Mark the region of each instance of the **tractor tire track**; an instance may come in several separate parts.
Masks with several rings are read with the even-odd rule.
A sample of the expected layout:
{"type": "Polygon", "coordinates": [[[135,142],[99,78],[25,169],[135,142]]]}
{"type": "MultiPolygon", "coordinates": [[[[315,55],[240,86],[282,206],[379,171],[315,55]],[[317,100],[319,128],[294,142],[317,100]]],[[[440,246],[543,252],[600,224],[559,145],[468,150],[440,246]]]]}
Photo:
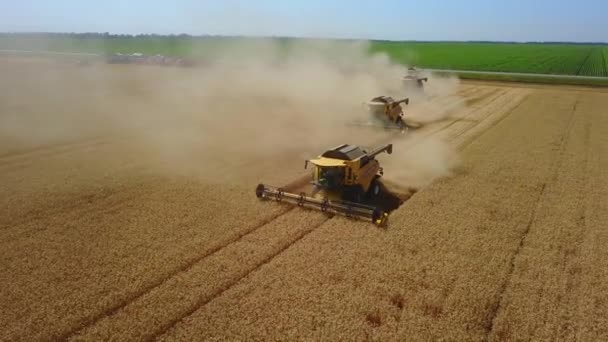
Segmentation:
{"type": "Polygon", "coordinates": [[[488,341],[494,330],[496,319],[503,305],[506,290],[512,278],[515,267],[515,261],[520,254],[526,244],[526,240],[536,219],[538,210],[540,206],[547,187],[556,182],[560,168],[565,156],[566,146],[571,136],[572,129],[574,125],[575,114],[578,103],[578,98],[573,106],[565,129],[558,143],[557,156],[551,168],[551,178],[546,182],[542,183],[541,187],[535,200],[535,204],[527,224],[520,237],[519,243],[516,248],[509,261],[508,268],[503,282],[500,286],[496,296],[497,300],[492,305],[487,319],[485,328],[484,341],[488,341]]]}
{"type": "MultiPolygon", "coordinates": [[[[566,275],[565,286],[567,290],[567,295],[560,299],[560,305],[576,307],[576,296],[572,293],[578,293],[577,289],[580,287],[581,279],[574,270],[577,270],[576,262],[577,256],[581,254],[585,247],[585,239],[590,227],[587,221],[591,198],[586,195],[592,192],[590,184],[591,184],[590,173],[592,167],[590,162],[591,148],[591,120],[585,120],[583,130],[584,152],[582,161],[583,167],[582,171],[583,181],[581,185],[582,191],[575,193],[578,198],[577,212],[576,231],[572,239],[573,243],[571,249],[565,252],[568,257],[564,258],[561,264],[561,272],[566,275]]],[[[556,340],[564,336],[567,332],[564,326],[555,328],[552,338],[556,340]]],[[[567,312],[565,321],[570,321],[575,314],[572,312],[567,312]]]]}
{"type": "MultiPolygon", "coordinates": [[[[469,121],[454,121],[453,126],[459,123],[463,123],[466,125],[460,130],[448,135],[447,140],[449,141],[453,141],[457,138],[479,125],[484,121],[489,119],[493,114],[489,109],[485,115],[480,115],[483,117],[477,117],[469,121]]],[[[498,102],[502,99],[501,104],[509,102],[510,98],[503,99],[508,95],[512,94],[503,93],[495,98],[496,99],[487,105],[489,105],[498,102]]],[[[484,113],[481,109],[475,112],[478,113],[484,113]]]]}
{"type": "Polygon", "coordinates": [[[488,341],[491,334],[494,328],[495,320],[502,306],[503,298],[509,283],[515,267],[515,260],[520,253],[524,246],[525,240],[529,233],[532,226],[536,219],[538,210],[542,201],[546,189],[547,183],[542,183],[534,202],[534,207],[531,212],[530,216],[522,233],[518,244],[514,252],[509,260],[507,273],[504,281],[500,286],[498,290],[497,300],[491,305],[486,323],[483,341],[488,341]]]}
{"type": "MultiPolygon", "coordinates": [[[[524,95],[522,99],[512,108],[501,115],[500,115],[498,119],[492,121],[488,126],[488,127],[482,130],[477,134],[473,134],[466,139],[458,145],[458,149],[461,150],[465,149],[467,146],[480,137],[486,132],[492,129],[498,125],[522,105],[526,99],[528,95],[524,95]]],[[[460,137],[462,135],[466,132],[461,133],[456,138],[460,137]]],[[[476,125],[472,128],[478,127],[480,125],[476,125]]],[[[467,130],[470,132],[471,129],[467,130]]]]}
{"type": "Polygon", "coordinates": [[[202,260],[217,253],[228,246],[241,240],[248,235],[253,233],[262,227],[272,222],[294,210],[296,208],[288,208],[287,205],[285,209],[269,218],[263,220],[249,229],[243,231],[231,238],[210,249],[203,254],[193,258],[179,267],[166,274],[154,282],[142,288],[138,291],[128,296],[114,305],[93,316],[78,323],[77,327],[59,334],[55,339],[64,340],[68,339],[80,331],[94,325],[105,317],[112,316],[123,308],[139,299],[156,288],[160,287],[169,280],[179,274],[186,272],[202,260]]]}
{"type": "Polygon", "coordinates": [[[249,276],[271,262],[275,258],[292,246],[300,241],[320,227],[332,218],[327,218],[309,229],[302,232],[292,241],[283,246],[275,253],[265,258],[253,268],[248,271],[230,283],[220,289],[210,297],[200,301],[197,305],[188,310],[183,316],[174,318],[170,322],[153,333],[144,340],[151,341],[155,340],[160,336],[164,334],[181,321],[185,319],[212,301],[222,296],[225,292],[229,290],[249,276]]]}
{"type": "MultiPolygon", "coordinates": [[[[489,106],[503,97],[507,95],[508,89],[502,92],[491,98],[481,106],[465,115],[463,118],[467,118],[474,117],[476,113],[489,106]]],[[[423,132],[426,133],[423,137],[425,138],[429,136],[435,135],[447,130],[454,125],[461,121],[459,120],[453,120],[448,123],[428,132],[423,132]]]]}
{"type": "Polygon", "coordinates": [[[468,138],[457,144],[459,149],[462,149],[474,140],[480,135],[497,125],[507,117],[515,110],[520,107],[528,95],[524,93],[520,95],[516,94],[511,96],[516,98],[516,101],[504,101],[506,102],[512,102],[501,108],[502,111],[490,112],[483,117],[472,121],[468,127],[459,132],[450,136],[449,141],[456,142],[458,138],[459,138],[481,126],[488,125],[485,127],[476,134],[471,134],[468,138]]]}

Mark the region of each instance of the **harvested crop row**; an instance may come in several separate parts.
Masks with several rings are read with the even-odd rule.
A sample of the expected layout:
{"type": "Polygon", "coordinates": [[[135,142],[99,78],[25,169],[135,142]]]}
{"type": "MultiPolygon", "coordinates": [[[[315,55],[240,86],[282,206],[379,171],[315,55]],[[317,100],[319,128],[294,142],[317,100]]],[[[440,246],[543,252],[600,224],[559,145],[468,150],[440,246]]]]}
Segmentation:
{"type": "Polygon", "coordinates": [[[492,105],[495,102],[505,98],[506,95],[510,94],[508,89],[489,87],[484,88],[460,100],[445,107],[445,114],[436,124],[424,126],[416,131],[416,137],[425,136],[436,135],[442,131],[451,130],[451,126],[455,125],[463,121],[468,122],[477,121],[475,118],[482,116],[487,112],[487,107],[492,105]],[[475,103],[474,107],[467,105],[467,103],[475,103]]]}
{"type": "Polygon", "coordinates": [[[455,146],[462,148],[476,137],[496,125],[510,114],[513,110],[519,106],[530,93],[528,90],[516,90],[508,93],[506,102],[494,102],[486,106],[485,113],[480,113],[470,117],[470,121],[466,120],[456,124],[463,127],[454,127],[446,138],[455,146]]]}
{"type": "Polygon", "coordinates": [[[506,118],[466,148],[466,159],[460,175],[448,181],[438,183],[420,192],[392,215],[391,229],[381,231],[340,218],[330,220],[255,273],[179,323],[162,338],[166,340],[197,338],[268,339],[318,338],[333,339],[426,339],[430,338],[481,339],[488,333],[493,313],[499,302],[501,285],[508,279],[509,262],[527,229],[544,184],[549,181],[562,156],[553,148],[567,132],[567,118],[577,97],[564,91],[557,97],[541,92],[532,94],[506,118]],[[541,109],[549,105],[556,109],[550,113],[541,109]]]}

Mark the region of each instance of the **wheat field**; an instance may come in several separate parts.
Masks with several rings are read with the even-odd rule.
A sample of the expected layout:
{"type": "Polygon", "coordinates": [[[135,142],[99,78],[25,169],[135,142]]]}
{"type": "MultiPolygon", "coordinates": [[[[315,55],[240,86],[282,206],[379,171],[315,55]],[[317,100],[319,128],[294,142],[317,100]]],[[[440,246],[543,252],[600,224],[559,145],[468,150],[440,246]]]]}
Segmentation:
{"type": "MultiPolygon", "coordinates": [[[[126,66],[83,67],[32,60],[3,60],[0,64],[0,268],[0,340],[383,340],[608,340],[607,216],[608,176],[608,89],[444,80],[445,88],[410,106],[414,116],[436,113],[437,117],[408,135],[358,128],[334,130],[318,127],[327,114],[311,117],[315,102],[334,105],[329,110],[341,114],[355,95],[368,89],[345,89],[345,95],[314,93],[319,84],[293,91],[280,107],[262,91],[226,93],[229,87],[184,70],[126,66]],[[304,175],[303,160],[341,142],[369,145],[386,141],[394,144],[394,156],[378,157],[385,171],[386,185],[398,191],[411,187],[416,193],[392,213],[386,230],[358,221],[256,199],[253,190],[259,181],[282,185],[304,175]]],[[[351,78],[331,77],[326,82],[350,87],[351,78]]],[[[240,82],[255,90],[261,84],[244,77],[240,82]]],[[[282,90],[278,74],[271,89],[274,93],[282,90]]]]}

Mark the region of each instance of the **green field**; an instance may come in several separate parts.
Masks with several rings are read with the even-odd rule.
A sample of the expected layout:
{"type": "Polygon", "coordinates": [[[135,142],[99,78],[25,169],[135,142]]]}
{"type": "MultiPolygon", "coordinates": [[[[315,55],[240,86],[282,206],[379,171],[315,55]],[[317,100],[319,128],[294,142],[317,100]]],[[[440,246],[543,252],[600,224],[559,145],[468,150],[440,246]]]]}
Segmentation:
{"type": "Polygon", "coordinates": [[[590,76],[608,76],[607,66],[608,47],[600,45],[552,44],[521,44],[487,43],[419,43],[397,42],[374,42],[371,49],[375,52],[386,52],[393,60],[407,64],[413,64],[427,68],[464,70],[533,73],[590,76]]]}
{"type": "MultiPolygon", "coordinates": [[[[426,68],[502,72],[507,72],[608,77],[608,45],[516,43],[426,42],[408,42],[372,41],[369,47],[370,53],[386,53],[394,62],[426,68]]],[[[219,57],[222,51],[234,44],[249,44],[253,50],[263,40],[251,38],[201,37],[179,36],[151,36],[147,37],[113,36],[48,36],[2,34],[0,38],[0,49],[37,50],[106,54],[119,52],[124,53],[140,52],[146,54],[157,54],[212,59],[219,57]]],[[[298,40],[290,38],[274,38],[280,48],[285,49],[298,40]]],[[[243,54],[241,58],[247,58],[247,54],[243,54]]]]}

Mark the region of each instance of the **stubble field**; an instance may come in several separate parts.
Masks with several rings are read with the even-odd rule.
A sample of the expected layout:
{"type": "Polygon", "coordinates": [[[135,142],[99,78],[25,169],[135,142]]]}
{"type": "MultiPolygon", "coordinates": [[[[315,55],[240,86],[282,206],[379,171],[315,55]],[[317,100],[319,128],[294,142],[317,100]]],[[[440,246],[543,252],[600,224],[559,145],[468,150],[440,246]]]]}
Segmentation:
{"type": "Polygon", "coordinates": [[[336,125],[334,119],[347,119],[370,91],[392,91],[382,83],[362,72],[346,77],[323,64],[264,70],[200,71],[127,66],[84,67],[15,60],[1,61],[0,98],[0,339],[5,340],[404,340],[603,340],[608,338],[607,232],[608,158],[608,91],[599,88],[557,87],[441,80],[429,81],[429,98],[413,97],[411,112],[415,120],[426,121],[422,128],[408,135],[336,125]],[[342,142],[365,145],[392,141],[395,153],[379,157],[389,189],[414,195],[392,214],[385,230],[363,222],[256,200],[253,190],[259,181],[282,186],[303,176],[303,160],[342,142]],[[284,83],[286,75],[297,82],[284,83]]]}

